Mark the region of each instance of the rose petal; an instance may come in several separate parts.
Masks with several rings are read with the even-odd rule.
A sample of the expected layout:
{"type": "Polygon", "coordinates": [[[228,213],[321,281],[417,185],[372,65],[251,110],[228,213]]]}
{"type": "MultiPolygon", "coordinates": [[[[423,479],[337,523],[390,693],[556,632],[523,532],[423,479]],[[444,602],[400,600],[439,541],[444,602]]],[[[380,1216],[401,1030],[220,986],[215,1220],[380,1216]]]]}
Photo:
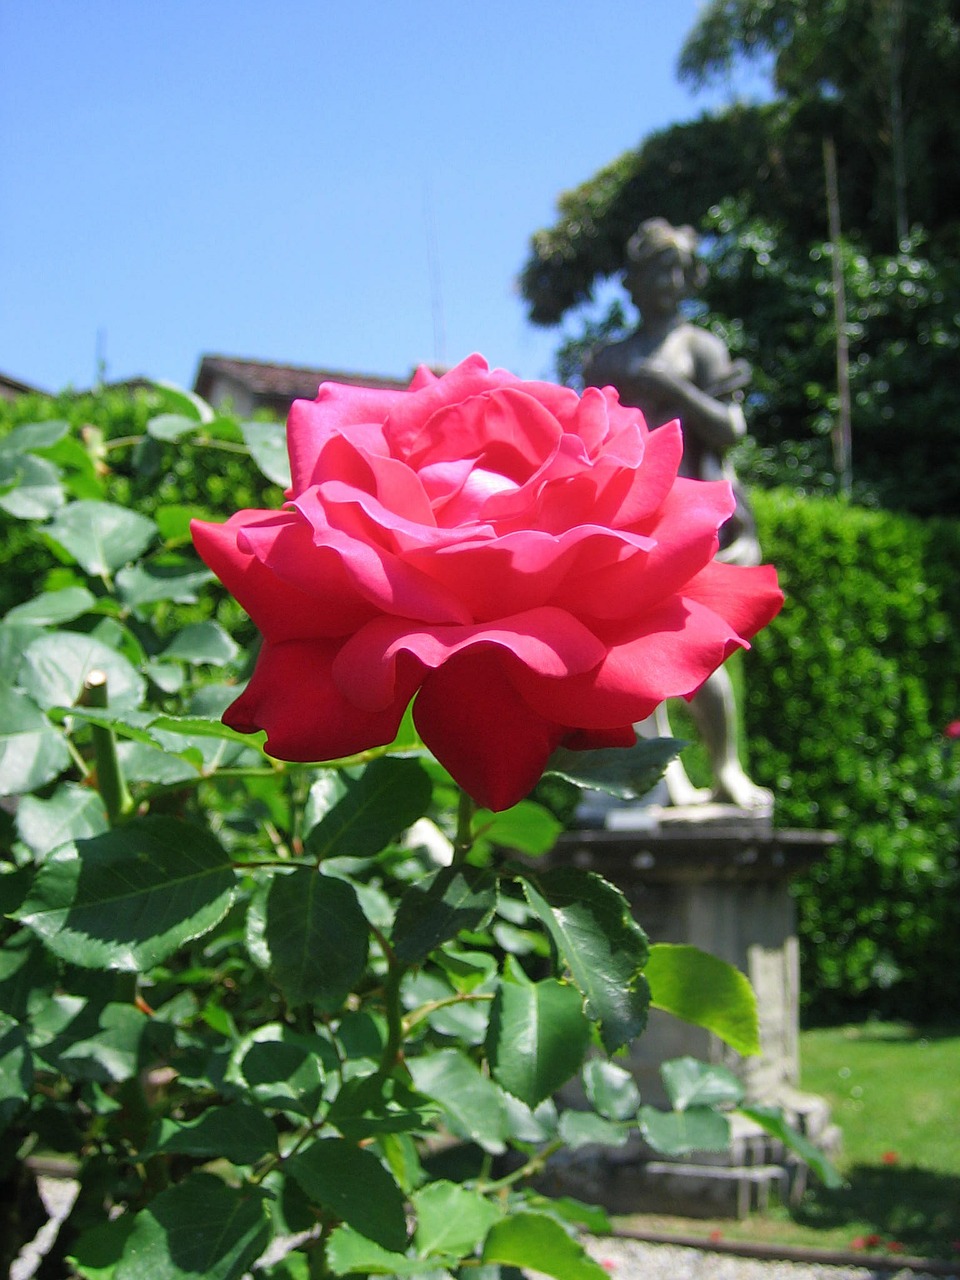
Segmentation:
{"type": "Polygon", "coordinates": [[[296,494],[316,482],[315,473],[324,444],[333,436],[349,428],[353,442],[362,443],[372,452],[386,452],[382,424],[389,414],[412,393],[407,390],[369,388],[329,382],[321,384],[316,401],[296,400],[292,404],[287,423],[287,438],[292,478],[291,491],[296,494]]]}
{"type": "Polygon", "coordinates": [[[695,601],[673,597],[644,617],[639,634],[607,637],[608,650],[603,661],[590,673],[573,675],[562,681],[548,681],[528,668],[509,668],[508,674],[533,709],[573,727],[588,729],[614,729],[645,718],[668,696],[691,696],[717,667],[738,648],[749,646],[721,616],[695,601]]]}
{"type": "Polygon", "coordinates": [[[504,679],[501,658],[489,649],[457,654],[427,677],[414,703],[414,721],[424,742],[465,791],[481,805],[498,812],[519,802],[536,785],[550,756],[564,736],[563,729],[546,718],[533,714],[504,679]]]}
{"type": "Polygon", "coordinates": [[[400,672],[410,673],[415,665],[422,672],[441,667],[461,652],[493,648],[500,653],[503,669],[512,664],[553,681],[590,670],[603,660],[605,649],[595,636],[574,617],[552,608],[540,608],[512,618],[471,626],[450,626],[416,629],[407,620],[382,617],[373,619],[344,644],[334,663],[334,678],[349,700],[372,711],[393,701],[400,672]]]}
{"type": "Polygon", "coordinates": [[[291,529],[290,536],[294,542],[289,561],[301,571],[291,581],[252,553],[253,544],[276,544],[290,524],[286,513],[246,511],[234,515],[223,525],[194,520],[190,526],[195,545],[202,559],[249,614],[254,623],[267,639],[276,642],[297,638],[351,633],[374,613],[368,601],[342,589],[344,578],[336,573],[337,565],[301,555],[302,544],[291,529]]]}
{"type": "Polygon", "coordinates": [[[414,689],[396,686],[396,701],[372,712],[347,700],[331,676],[333,659],[339,646],[336,641],[296,640],[277,644],[265,643],[247,688],[223,715],[224,722],[240,732],[267,731],[266,751],[276,758],[291,761],[321,761],[346,756],[393,741],[414,689]]]}

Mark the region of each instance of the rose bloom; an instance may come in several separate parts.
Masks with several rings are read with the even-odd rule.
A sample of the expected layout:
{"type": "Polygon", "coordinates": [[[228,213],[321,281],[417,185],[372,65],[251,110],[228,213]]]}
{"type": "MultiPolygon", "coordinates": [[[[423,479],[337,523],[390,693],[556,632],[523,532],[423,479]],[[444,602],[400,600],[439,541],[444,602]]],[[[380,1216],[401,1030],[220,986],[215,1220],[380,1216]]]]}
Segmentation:
{"type": "Polygon", "coordinates": [[[691,696],[724,660],[776,614],[783,600],[772,567],[735,567],[715,561],[719,529],[735,508],[729,484],[677,478],[683,442],[678,422],[649,431],[639,410],[622,406],[613,388],[574,390],[517,378],[473,356],[440,378],[422,367],[406,392],[323,383],[316,400],[293,403],[287,433],[293,481],[282,511],[241,510],[222,525],[194,521],[193,536],[200,555],[251,616],[264,641],[251,681],[223,718],[242,733],[266,729],[268,753],[289,761],[320,761],[391,743],[410,700],[421,739],[461,786],[480,803],[497,811],[518,802],[537,783],[553,749],[628,746],[636,740],[633,725],[669,696],[691,696]]]}

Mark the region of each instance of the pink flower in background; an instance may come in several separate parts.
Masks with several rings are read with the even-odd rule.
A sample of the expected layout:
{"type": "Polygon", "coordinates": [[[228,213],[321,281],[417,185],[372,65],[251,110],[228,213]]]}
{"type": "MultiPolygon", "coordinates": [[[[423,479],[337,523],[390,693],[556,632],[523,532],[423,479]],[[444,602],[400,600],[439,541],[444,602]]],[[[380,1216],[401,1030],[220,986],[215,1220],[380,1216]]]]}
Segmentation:
{"type": "Polygon", "coordinates": [[[324,384],[315,402],[296,401],[287,420],[292,485],[282,511],[240,511],[223,524],[193,523],[197,551],[249,613],[265,638],[252,680],[224,717],[240,731],[267,730],[267,751],[281,759],[308,761],[335,758],[391,742],[412,697],[416,726],[426,744],[472,797],[494,810],[509,807],[535,786],[553,749],[630,745],[634,724],[670,695],[691,696],[722,662],[777,613],[783,600],[772,567],[735,567],[714,561],[719,530],[735,506],[729,485],[677,478],[683,442],[677,422],[649,432],[639,411],[622,406],[612,388],[584,392],[516,378],[474,356],[441,377],[421,368],[406,392],[324,384]]]}
{"type": "Polygon", "coordinates": [[[949,722],[946,726],[943,731],[944,736],[951,739],[960,739],[960,719],[949,722]]]}

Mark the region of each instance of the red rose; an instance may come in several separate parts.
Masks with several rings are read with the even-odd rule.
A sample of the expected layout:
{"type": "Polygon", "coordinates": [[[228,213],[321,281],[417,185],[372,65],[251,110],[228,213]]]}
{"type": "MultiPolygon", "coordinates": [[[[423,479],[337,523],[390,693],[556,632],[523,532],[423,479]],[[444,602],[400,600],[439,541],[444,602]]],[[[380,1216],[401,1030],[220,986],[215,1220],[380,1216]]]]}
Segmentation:
{"type": "Polygon", "coordinates": [[[649,432],[639,411],[621,406],[612,388],[584,392],[517,379],[474,356],[440,378],[421,368],[406,392],[323,384],[315,402],[296,401],[287,424],[293,484],[283,511],[240,511],[224,525],[194,522],[197,550],[249,613],[265,638],[253,678],[224,718],[239,731],[267,730],[267,749],[278,758],[305,761],[331,759],[390,742],[413,695],[415,722],[426,745],[477,801],[498,811],[520,800],[535,785],[553,749],[630,745],[634,724],[672,694],[690,696],[727,657],[776,614],[783,600],[772,567],[733,567],[715,561],[719,528],[734,510],[730,487],[676,477],[683,444],[677,422],[649,432]]]}

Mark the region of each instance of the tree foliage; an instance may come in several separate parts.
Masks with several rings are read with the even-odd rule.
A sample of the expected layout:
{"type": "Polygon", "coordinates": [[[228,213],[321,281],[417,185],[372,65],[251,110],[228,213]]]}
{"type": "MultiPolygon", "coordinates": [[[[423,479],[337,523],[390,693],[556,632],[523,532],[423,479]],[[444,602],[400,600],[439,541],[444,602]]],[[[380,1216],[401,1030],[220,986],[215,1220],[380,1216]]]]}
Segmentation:
{"type": "Polygon", "coordinates": [[[739,461],[749,479],[829,492],[836,486],[828,438],[838,415],[837,323],[832,311],[832,264],[838,255],[848,300],[844,332],[850,346],[854,493],[862,500],[925,514],[960,510],[960,481],[955,463],[960,404],[953,368],[960,329],[960,218],[960,24],[947,0],[925,5],[919,0],[711,0],[690,35],[681,58],[681,73],[698,84],[729,69],[742,57],[769,57],[776,98],[764,106],[741,106],[658,132],[559,199],[556,224],[536,233],[520,280],[531,319],[540,324],[565,324],[557,359],[560,375],[574,384],[590,346],[624,332],[623,310],[599,314],[589,305],[599,282],[623,268],[626,240],[641,221],[654,215],[700,227],[711,273],[703,298],[711,325],[755,370],[747,421],[755,441],[739,461]],[[837,144],[842,235],[835,244],[828,235],[823,143],[828,136],[837,144]]]}

